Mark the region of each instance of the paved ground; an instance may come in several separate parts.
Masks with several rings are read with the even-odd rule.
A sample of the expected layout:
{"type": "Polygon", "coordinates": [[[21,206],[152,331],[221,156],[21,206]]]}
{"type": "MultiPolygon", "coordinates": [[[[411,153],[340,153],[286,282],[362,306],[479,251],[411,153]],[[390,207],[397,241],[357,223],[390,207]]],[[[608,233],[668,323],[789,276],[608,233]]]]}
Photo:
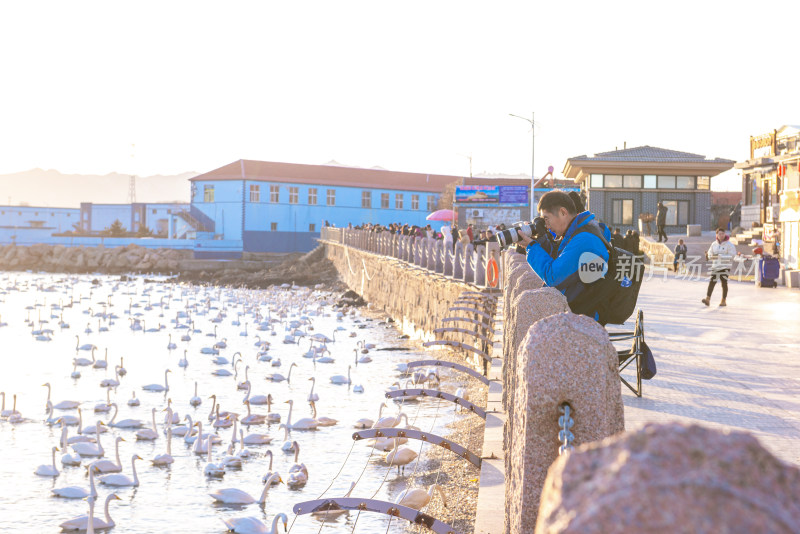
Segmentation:
{"type": "Polygon", "coordinates": [[[669,273],[665,281],[663,275],[643,283],[638,305],[644,310],[646,340],[656,356],[658,374],[654,379],[643,383],[643,397],[639,398],[623,387],[626,429],[633,430],[648,422],[681,421],[698,423],[710,426],[752,432],[773,453],[786,461],[800,465],[800,291],[785,288],[757,289],[752,282],[729,282],[728,307],[717,307],[722,293],[718,284],[712,299],[712,306],[706,307],[699,301],[705,296],[707,280],[682,280],[669,273]]]}

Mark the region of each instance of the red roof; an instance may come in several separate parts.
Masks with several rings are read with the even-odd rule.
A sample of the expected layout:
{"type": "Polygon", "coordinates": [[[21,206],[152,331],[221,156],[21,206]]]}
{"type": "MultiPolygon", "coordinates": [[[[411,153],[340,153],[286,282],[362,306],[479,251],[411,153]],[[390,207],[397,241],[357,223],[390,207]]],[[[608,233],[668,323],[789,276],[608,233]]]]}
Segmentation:
{"type": "Polygon", "coordinates": [[[463,177],[455,176],[401,172],[385,170],[326,165],[314,165],[244,160],[238,160],[215,170],[193,177],[191,181],[243,180],[288,183],[297,183],[385,189],[419,191],[441,193],[447,184],[457,181],[461,182],[463,177]]]}

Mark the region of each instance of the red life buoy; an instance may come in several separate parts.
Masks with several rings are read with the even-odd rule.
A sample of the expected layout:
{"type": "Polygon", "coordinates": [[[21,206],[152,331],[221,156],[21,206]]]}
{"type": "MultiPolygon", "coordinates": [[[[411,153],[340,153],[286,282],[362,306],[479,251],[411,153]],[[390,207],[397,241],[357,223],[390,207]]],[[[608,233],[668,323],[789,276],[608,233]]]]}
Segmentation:
{"type": "Polygon", "coordinates": [[[490,287],[496,288],[499,282],[499,269],[496,260],[492,257],[489,261],[487,265],[487,281],[490,287]]]}

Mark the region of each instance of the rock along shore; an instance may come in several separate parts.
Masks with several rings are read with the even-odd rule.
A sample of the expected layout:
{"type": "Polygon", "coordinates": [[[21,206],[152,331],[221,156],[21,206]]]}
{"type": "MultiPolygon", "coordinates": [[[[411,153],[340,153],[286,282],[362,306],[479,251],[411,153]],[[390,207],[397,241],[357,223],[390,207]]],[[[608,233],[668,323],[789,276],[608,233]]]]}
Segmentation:
{"type": "Polygon", "coordinates": [[[33,270],[45,272],[119,274],[140,273],[178,276],[177,280],[182,282],[256,288],[260,288],[287,283],[306,286],[324,284],[332,289],[339,289],[338,274],[333,264],[325,256],[322,246],[309,253],[296,253],[272,258],[268,261],[248,260],[194,260],[192,251],[169,249],[151,249],[132,244],[122,247],[69,247],[61,245],[38,244],[30,246],[5,245],[0,247],[0,270],[13,271],[33,270]]]}

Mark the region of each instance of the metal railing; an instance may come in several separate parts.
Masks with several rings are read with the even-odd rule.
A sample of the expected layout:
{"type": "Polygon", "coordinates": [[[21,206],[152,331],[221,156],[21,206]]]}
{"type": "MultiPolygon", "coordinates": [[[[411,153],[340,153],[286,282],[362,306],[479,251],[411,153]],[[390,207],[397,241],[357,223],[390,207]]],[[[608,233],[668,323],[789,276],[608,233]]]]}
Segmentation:
{"type": "Polygon", "coordinates": [[[344,245],[356,249],[394,258],[437,274],[483,288],[501,288],[503,281],[503,272],[499,244],[493,241],[478,245],[447,242],[426,237],[406,236],[385,231],[378,232],[341,228],[326,227],[321,229],[321,240],[344,245]]]}

